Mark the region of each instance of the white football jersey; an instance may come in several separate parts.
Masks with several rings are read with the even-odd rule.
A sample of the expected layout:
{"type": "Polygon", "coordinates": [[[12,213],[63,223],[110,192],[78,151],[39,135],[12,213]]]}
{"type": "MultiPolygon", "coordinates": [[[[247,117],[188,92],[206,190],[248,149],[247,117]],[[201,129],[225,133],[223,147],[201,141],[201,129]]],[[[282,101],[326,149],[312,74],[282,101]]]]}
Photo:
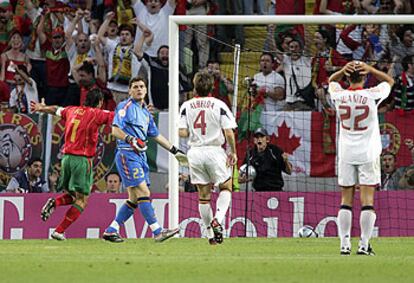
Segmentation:
{"type": "Polygon", "coordinates": [[[338,144],[338,158],[343,162],[356,165],[374,161],[381,155],[382,148],[377,109],[379,103],[387,97],[391,91],[391,87],[387,82],[383,82],[373,88],[352,90],[343,89],[339,83],[332,81],[329,85],[329,92],[336,109],[337,115],[340,122],[340,130],[338,144]]]}
{"type": "Polygon", "coordinates": [[[179,128],[188,129],[189,133],[189,139],[188,144],[190,147],[209,146],[221,146],[225,141],[222,129],[233,129],[237,127],[234,116],[233,115],[225,103],[218,99],[211,97],[195,97],[183,103],[180,109],[180,113],[179,128]]]}

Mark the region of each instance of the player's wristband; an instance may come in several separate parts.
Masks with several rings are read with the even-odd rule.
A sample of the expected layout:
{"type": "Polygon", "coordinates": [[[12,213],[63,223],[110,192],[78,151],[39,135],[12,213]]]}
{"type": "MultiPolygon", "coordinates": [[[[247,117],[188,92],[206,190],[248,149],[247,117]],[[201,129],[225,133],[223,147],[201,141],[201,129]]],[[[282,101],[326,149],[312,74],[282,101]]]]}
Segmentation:
{"type": "Polygon", "coordinates": [[[179,148],[178,150],[174,145],[170,148],[169,152],[170,150],[170,153],[174,154],[174,155],[178,153],[179,152],[179,148]]]}
{"type": "Polygon", "coordinates": [[[133,138],[132,136],[128,135],[126,135],[124,139],[125,142],[130,143],[132,142],[133,138]]]}

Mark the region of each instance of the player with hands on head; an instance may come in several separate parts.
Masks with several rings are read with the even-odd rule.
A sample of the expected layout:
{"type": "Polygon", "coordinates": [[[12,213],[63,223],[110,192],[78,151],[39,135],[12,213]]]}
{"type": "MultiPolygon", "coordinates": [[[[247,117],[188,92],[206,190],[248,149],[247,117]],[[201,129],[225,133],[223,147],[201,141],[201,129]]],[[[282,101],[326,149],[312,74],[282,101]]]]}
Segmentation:
{"type": "Polygon", "coordinates": [[[223,221],[229,206],[231,200],[232,184],[232,166],[236,165],[237,159],[235,140],[233,131],[237,126],[234,117],[226,104],[222,101],[216,98],[210,96],[213,86],[213,76],[207,72],[199,72],[195,74],[193,82],[195,97],[183,103],[180,110],[179,131],[180,137],[188,137],[188,144],[190,148],[187,153],[189,165],[191,183],[197,186],[199,194],[199,209],[200,215],[207,229],[207,235],[210,244],[222,243],[223,239],[223,228],[221,224],[223,221]],[[212,184],[218,185],[220,192],[216,204],[216,211],[214,216],[210,205],[212,184]],[[226,140],[231,152],[227,154],[222,146],[226,140]]]}
{"type": "Polygon", "coordinates": [[[105,231],[102,238],[111,242],[124,242],[119,233],[120,227],[133,215],[136,208],[139,208],[142,215],[152,231],[156,242],[161,242],[172,237],[179,232],[178,228],[168,230],[161,227],[157,220],[150,198],[150,192],[149,167],[146,154],[147,144],[147,139],[152,138],[157,143],[172,153],[181,164],[187,163],[185,154],[174,146],[164,137],[160,134],[152,116],[145,105],[145,97],[147,93],[147,84],[144,78],[136,77],[130,80],[129,87],[129,98],[119,103],[115,112],[115,116],[112,127],[112,134],[117,138],[117,150],[115,158],[117,170],[121,177],[123,185],[128,189],[128,199],[117,212],[116,217],[105,231]]]}
{"type": "Polygon", "coordinates": [[[351,254],[351,244],[352,208],[356,184],[360,189],[361,211],[360,218],[361,236],[357,255],[375,255],[369,242],[372,234],[376,218],[374,207],[374,192],[381,182],[380,157],[382,149],[377,110],[378,106],[389,94],[394,83],[393,78],[388,75],[361,61],[351,61],[340,70],[329,77],[329,91],[340,121],[340,130],[338,142],[338,182],[341,189],[341,205],[338,215],[338,232],[340,239],[340,255],[347,255],[351,254]],[[375,87],[367,89],[363,88],[367,73],[374,76],[381,82],[375,87]],[[344,76],[350,85],[348,89],[343,89],[339,82],[344,76]]]}

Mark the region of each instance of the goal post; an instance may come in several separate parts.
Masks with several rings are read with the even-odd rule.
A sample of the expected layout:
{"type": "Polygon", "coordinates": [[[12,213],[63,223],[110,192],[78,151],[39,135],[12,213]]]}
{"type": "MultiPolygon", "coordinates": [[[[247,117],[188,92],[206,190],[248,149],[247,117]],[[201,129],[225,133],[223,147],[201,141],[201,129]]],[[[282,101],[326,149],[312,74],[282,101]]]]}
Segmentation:
{"type": "MultiPolygon", "coordinates": [[[[177,126],[179,117],[179,25],[196,25],[200,24],[225,25],[230,25],[241,24],[245,25],[292,24],[314,25],[333,24],[414,24],[414,15],[339,15],[330,16],[320,15],[291,15],[278,15],[276,16],[170,16],[169,19],[169,139],[173,144],[177,145],[179,141],[177,126]]],[[[169,175],[168,179],[169,185],[169,228],[179,227],[179,210],[178,163],[172,155],[169,155],[169,175]]]]}

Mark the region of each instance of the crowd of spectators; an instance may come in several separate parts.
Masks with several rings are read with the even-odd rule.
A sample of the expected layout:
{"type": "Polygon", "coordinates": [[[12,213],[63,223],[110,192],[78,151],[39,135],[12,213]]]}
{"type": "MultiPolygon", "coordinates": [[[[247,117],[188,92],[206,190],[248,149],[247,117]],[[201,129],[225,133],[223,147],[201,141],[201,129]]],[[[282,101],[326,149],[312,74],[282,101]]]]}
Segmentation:
{"type": "MultiPolygon", "coordinates": [[[[86,91],[92,88],[99,88],[105,91],[105,108],[113,109],[117,103],[125,98],[129,79],[139,74],[148,78],[150,86],[148,100],[158,110],[168,110],[168,16],[173,14],[184,15],[198,15],[305,14],[305,1],[286,1],[242,0],[229,1],[215,0],[131,0],[80,1],[36,0],[13,1],[0,3],[0,37],[1,67],[0,72],[2,108],[11,108],[15,111],[29,113],[28,101],[44,98],[47,104],[68,105],[82,105],[86,91]]],[[[302,26],[284,27],[269,25],[267,42],[262,50],[268,51],[269,56],[262,56],[260,63],[260,73],[256,74],[258,84],[265,86],[266,105],[275,110],[321,110],[329,107],[326,90],[328,75],[345,64],[346,60],[355,59],[373,63],[385,62],[385,67],[402,81],[399,86],[409,89],[403,94],[396,84],[395,98],[385,110],[401,107],[410,107],[412,92],[411,74],[406,57],[414,54],[413,26],[361,25],[336,26],[324,25],[311,29],[302,26]],[[301,90],[310,87],[314,90],[313,101],[303,97],[301,90]],[[407,103],[401,105],[401,96],[407,97],[407,103]],[[265,61],[270,59],[271,69],[265,61]]],[[[189,67],[180,55],[181,71],[180,87],[185,100],[187,92],[191,91],[191,75],[196,71],[207,67],[212,62],[219,64],[217,54],[236,44],[245,45],[244,26],[219,26],[198,25],[180,27],[180,42],[182,50],[191,50],[195,64],[189,67]]],[[[389,0],[349,0],[345,1],[315,0],[313,14],[385,14],[408,13],[412,11],[411,1],[389,0]]]]}
{"type": "MultiPolygon", "coordinates": [[[[254,0],[76,0],[0,0],[0,96],[1,110],[22,113],[30,113],[30,101],[40,101],[43,97],[47,103],[64,106],[83,104],[87,91],[98,87],[105,95],[104,109],[113,110],[118,102],[126,98],[129,79],[139,74],[147,78],[149,82],[148,103],[152,104],[154,111],[168,109],[168,16],[173,14],[182,15],[198,15],[305,14],[305,0],[278,1],[254,0]]],[[[382,103],[380,113],[396,109],[407,111],[414,109],[414,26],[406,25],[322,25],[312,29],[301,26],[284,27],[269,25],[267,29],[268,33],[258,65],[260,71],[254,77],[259,92],[264,98],[265,111],[324,111],[333,115],[327,90],[327,80],[330,74],[352,59],[362,60],[392,74],[397,82],[390,98],[382,103]]],[[[181,102],[190,96],[192,74],[204,68],[213,74],[215,79],[214,95],[230,105],[230,96],[233,92],[233,82],[221,73],[218,52],[229,51],[234,44],[240,44],[243,48],[246,43],[243,26],[180,26],[180,52],[190,49],[195,59],[189,64],[180,53],[180,84],[181,102]]],[[[413,1],[391,0],[315,0],[314,14],[392,14],[413,13],[413,1]]],[[[367,78],[366,87],[376,84],[373,78],[367,78]]]]}

